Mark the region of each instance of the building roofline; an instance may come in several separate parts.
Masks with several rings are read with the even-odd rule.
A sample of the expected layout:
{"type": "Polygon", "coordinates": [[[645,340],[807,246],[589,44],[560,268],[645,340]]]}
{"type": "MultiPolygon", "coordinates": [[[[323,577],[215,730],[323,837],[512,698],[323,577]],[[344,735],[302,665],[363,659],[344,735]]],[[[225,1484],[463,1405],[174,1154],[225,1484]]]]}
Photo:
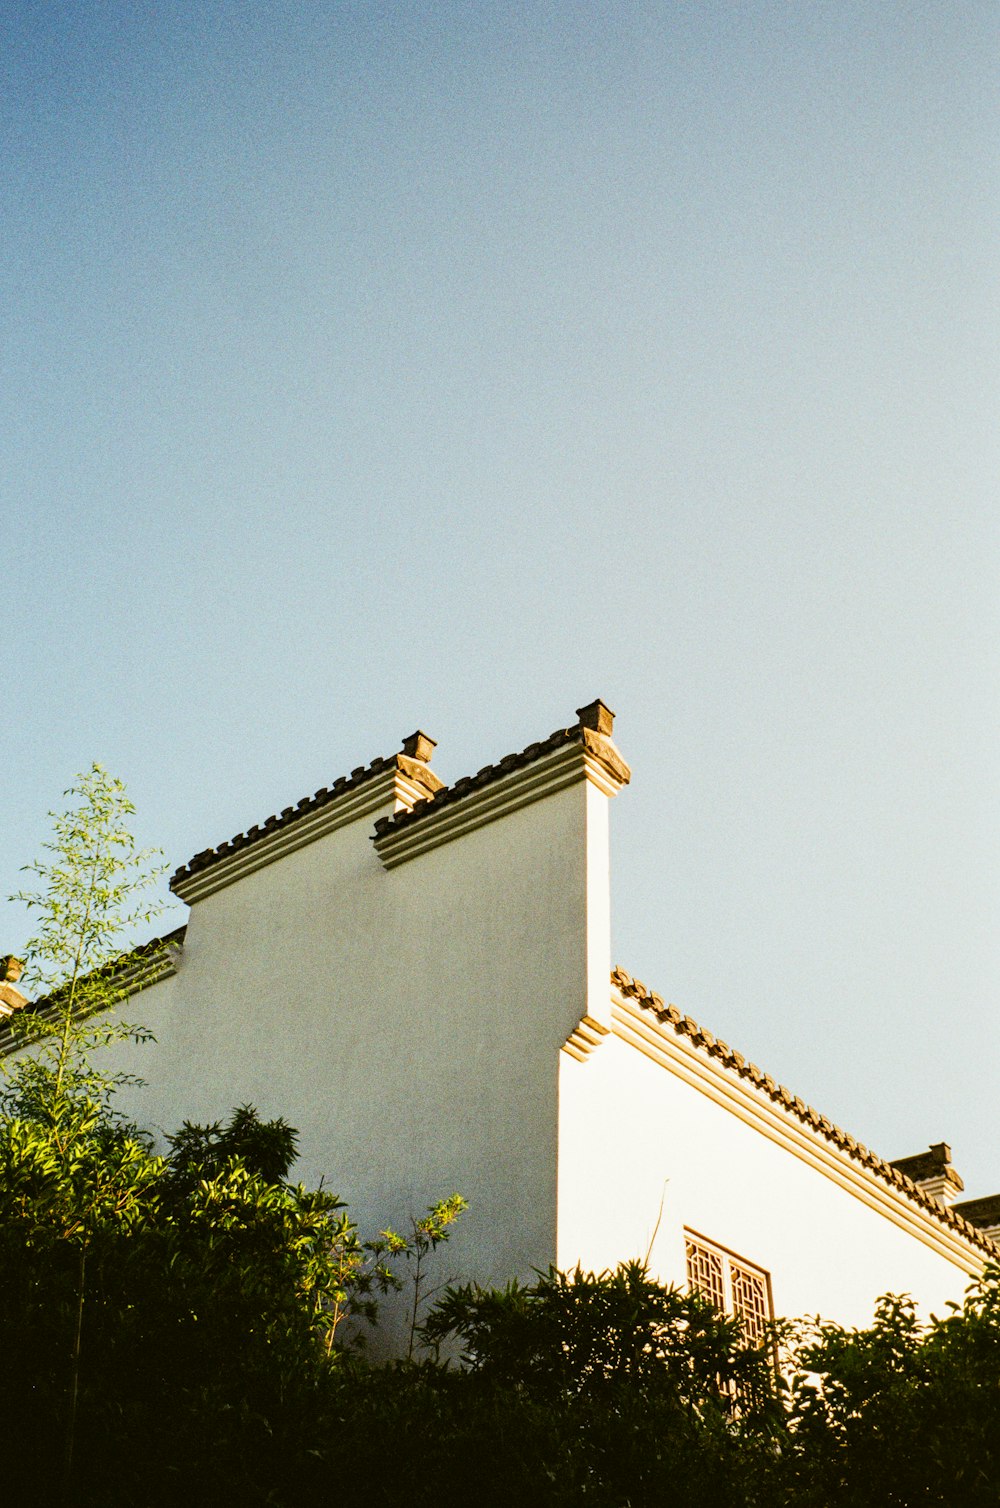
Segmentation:
{"type": "MultiPolygon", "coordinates": [[[[89,978],[104,978],[113,991],[113,998],[103,998],[82,1014],[95,1014],[139,992],[144,988],[176,973],[177,959],[182,950],[186,933],[186,924],[170,932],[153,938],[129,951],[89,978]]],[[[21,1016],[50,1021],[58,1017],[63,991],[59,990],[32,1002],[0,1024],[0,1057],[7,1056],[28,1045],[31,1038],[18,1030],[15,1024],[21,1016]]]]}
{"type": "Polygon", "coordinates": [[[212,848],[202,850],[174,872],[169,882],[171,890],[185,898],[184,891],[192,879],[228,859],[311,816],[328,805],[372,782],[377,777],[396,773],[430,797],[444,784],[427,763],[435,744],[427,735],[419,731],[403,740],[403,751],[387,757],[376,757],[368,766],[360,766],[291,806],[212,848]]]}
{"type": "Polygon", "coordinates": [[[955,1211],[968,1221],[977,1226],[992,1228],[995,1232],[1000,1226],[1000,1193],[958,1202],[954,1207],[955,1211]]]}
{"type": "MultiPolygon", "coordinates": [[[[630,782],[630,770],[611,739],[614,714],[600,698],[577,710],[577,722],[448,786],[428,767],[436,742],[420,729],[402,741],[402,751],[389,757],[379,757],[258,824],[212,848],[203,849],[175,871],[169,882],[171,890],[189,903],[321,835],[339,823],[336,812],[315,815],[370,786],[376,796],[376,782],[396,775],[400,810],[376,820],[373,840],[377,846],[407,829],[409,825],[434,815],[567,745],[579,745],[594,767],[601,769],[610,791],[630,782]]],[[[360,799],[344,805],[344,813],[353,819],[368,812],[370,803],[360,799]]]]}
{"type": "Polygon", "coordinates": [[[480,769],[475,775],[464,777],[451,785],[444,785],[427,800],[376,821],[373,841],[376,845],[417,824],[431,820],[445,808],[498,782],[568,745],[578,745],[604,768],[616,788],[628,784],[631,778],[631,771],[611,739],[614,715],[600,699],[577,711],[578,722],[570,727],[556,729],[549,736],[480,769]]]}
{"type": "Polygon", "coordinates": [[[621,968],[617,967],[611,973],[611,983],[623,997],[654,1017],[661,1027],[668,1027],[706,1057],[712,1059],[750,1084],[784,1112],[823,1138],[842,1154],[859,1164],[883,1184],[890,1187],[988,1257],[997,1258],[997,1244],[978,1226],[932,1196],[897,1167],[876,1154],[731,1047],[621,968]]]}

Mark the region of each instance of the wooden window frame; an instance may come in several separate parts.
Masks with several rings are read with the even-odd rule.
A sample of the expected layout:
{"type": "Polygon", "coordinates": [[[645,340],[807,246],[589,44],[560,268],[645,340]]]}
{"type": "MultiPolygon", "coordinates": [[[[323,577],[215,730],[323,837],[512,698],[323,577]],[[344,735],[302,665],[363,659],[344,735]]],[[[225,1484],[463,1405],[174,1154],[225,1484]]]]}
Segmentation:
{"type": "Polygon", "coordinates": [[[733,1268],[750,1278],[760,1279],[763,1289],[765,1313],[762,1319],[762,1328],[773,1322],[775,1316],[771,1275],[769,1271],[738,1253],[686,1226],[683,1231],[685,1246],[685,1267],[689,1289],[697,1289],[725,1315],[741,1319],[748,1337],[754,1344],[764,1345],[766,1335],[750,1335],[746,1306],[738,1305],[734,1295],[733,1268]],[[691,1246],[721,1263],[723,1304],[716,1303],[714,1294],[708,1292],[691,1277],[691,1246]]]}

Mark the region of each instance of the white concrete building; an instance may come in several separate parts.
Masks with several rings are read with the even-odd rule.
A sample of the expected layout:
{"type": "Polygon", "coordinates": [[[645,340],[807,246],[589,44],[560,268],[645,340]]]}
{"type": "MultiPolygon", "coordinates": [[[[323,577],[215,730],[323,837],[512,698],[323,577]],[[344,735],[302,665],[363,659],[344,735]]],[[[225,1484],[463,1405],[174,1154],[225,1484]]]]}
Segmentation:
{"type": "Polygon", "coordinates": [[[199,854],[173,876],[172,889],[191,907],[187,928],[146,952],[140,1016],[158,1039],[135,1064],[148,1082],[128,1106],[144,1124],[171,1130],[183,1119],[216,1120],[246,1101],[266,1116],[283,1115],[301,1131],[299,1176],[337,1189],[365,1231],[396,1224],[455,1190],[471,1205],[447,1253],[448,1276],[500,1283],[551,1263],[600,1269],[648,1252],[652,1270],[666,1280],[696,1283],[754,1324],[771,1312],[866,1323],[881,1292],[911,1292],[927,1310],[959,1298],[1000,1235],[1000,1198],[953,1204],[961,1185],[943,1144],[897,1167],[886,1163],[611,962],[608,808],[631,774],[612,739],[613,714],[599,700],[580,710],[575,724],[448,787],[429,767],[434,745],[424,734],[222,845],[199,854]]]}

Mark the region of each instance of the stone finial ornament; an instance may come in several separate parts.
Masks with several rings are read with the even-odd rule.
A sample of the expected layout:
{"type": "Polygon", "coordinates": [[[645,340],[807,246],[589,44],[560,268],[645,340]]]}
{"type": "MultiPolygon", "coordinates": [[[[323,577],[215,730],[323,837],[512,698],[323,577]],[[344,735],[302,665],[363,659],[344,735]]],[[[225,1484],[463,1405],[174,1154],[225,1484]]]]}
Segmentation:
{"type": "Polygon", "coordinates": [[[23,973],[24,961],[11,954],[0,956],[0,1017],[7,1017],[24,1008],[29,1001],[15,986],[23,973]]]}
{"type": "Polygon", "coordinates": [[[402,740],[402,751],[406,756],[424,763],[429,763],[437,742],[419,729],[402,740]]]}
{"type": "Polygon", "coordinates": [[[612,736],[615,713],[599,698],[584,707],[576,710],[580,727],[586,728],[608,738],[612,736]]]}
{"type": "Polygon", "coordinates": [[[952,1205],[965,1185],[951,1162],[951,1148],[947,1143],[939,1142],[930,1146],[926,1152],[904,1158],[892,1160],[892,1165],[918,1185],[924,1191],[943,1204],[952,1205]]]}

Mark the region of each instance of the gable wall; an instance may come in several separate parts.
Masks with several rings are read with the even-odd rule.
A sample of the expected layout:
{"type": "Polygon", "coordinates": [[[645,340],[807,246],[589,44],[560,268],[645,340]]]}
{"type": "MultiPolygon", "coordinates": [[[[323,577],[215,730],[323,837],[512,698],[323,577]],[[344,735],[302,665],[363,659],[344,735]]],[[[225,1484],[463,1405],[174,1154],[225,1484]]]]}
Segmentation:
{"type": "MultiPolygon", "coordinates": [[[[581,1263],[597,1271],[651,1250],[650,1267],[662,1280],[685,1283],[685,1227],[770,1272],[776,1313],[792,1318],[816,1313],[851,1326],[871,1323],[876,1298],[887,1291],[912,1293],[925,1312],[943,1312],[947,1300],[959,1300],[982,1259],[971,1246],[961,1255],[943,1255],[838,1182],[618,1036],[610,1036],[582,1063],[563,1054],[561,1079],[558,1261],[562,1267],[581,1263]]],[[[826,1145],[816,1138],[817,1155],[826,1155],[826,1145]]],[[[877,1187],[861,1190],[878,1199],[877,1187]]]]}
{"type": "Polygon", "coordinates": [[[471,1204],[448,1249],[446,1275],[503,1281],[554,1261],[558,1068],[561,1043],[588,1007],[588,968],[600,971],[602,999],[607,1000],[607,800],[580,773],[576,783],[386,871],[369,841],[377,811],[336,830],[193,904],[177,975],[130,1000],[124,1014],[151,1026],[158,1045],[122,1054],[149,1082],[131,1094],[129,1107],[143,1123],[173,1130],[182,1119],[218,1119],[238,1103],[252,1101],[265,1116],[283,1115],[301,1131],[299,1177],[319,1180],[345,1198],[366,1234],[395,1223],[456,1190],[471,1204]],[[594,895],[588,896],[588,844],[602,861],[594,895]]]}

